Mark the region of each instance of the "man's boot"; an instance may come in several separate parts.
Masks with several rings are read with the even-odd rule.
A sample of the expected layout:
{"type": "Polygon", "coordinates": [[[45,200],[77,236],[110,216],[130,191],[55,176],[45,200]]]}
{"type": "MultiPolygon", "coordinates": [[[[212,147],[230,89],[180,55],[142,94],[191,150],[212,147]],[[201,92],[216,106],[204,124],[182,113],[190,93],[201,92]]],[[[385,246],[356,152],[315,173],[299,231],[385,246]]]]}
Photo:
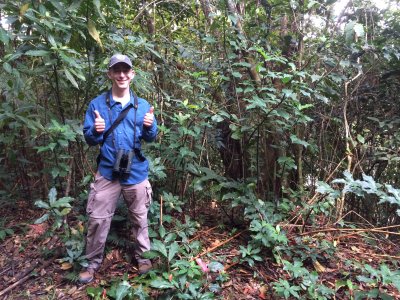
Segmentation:
{"type": "Polygon", "coordinates": [[[138,263],[138,271],[140,275],[145,274],[149,272],[152,268],[152,264],[150,260],[144,260],[139,262],[138,263]]]}
{"type": "Polygon", "coordinates": [[[79,274],[79,282],[82,284],[86,284],[91,282],[92,280],[93,282],[95,270],[90,268],[87,268],[87,269],[79,274]]]}

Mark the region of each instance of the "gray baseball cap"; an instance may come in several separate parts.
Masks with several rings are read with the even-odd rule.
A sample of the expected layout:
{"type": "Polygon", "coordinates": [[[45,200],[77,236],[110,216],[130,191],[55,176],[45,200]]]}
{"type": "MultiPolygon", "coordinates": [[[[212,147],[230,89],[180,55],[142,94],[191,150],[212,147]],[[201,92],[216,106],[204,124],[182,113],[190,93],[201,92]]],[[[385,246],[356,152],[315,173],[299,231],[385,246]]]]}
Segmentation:
{"type": "Polygon", "coordinates": [[[116,54],[111,57],[108,67],[109,69],[113,67],[115,65],[119,63],[124,63],[128,65],[128,66],[132,68],[132,63],[128,56],[121,54],[116,54]]]}

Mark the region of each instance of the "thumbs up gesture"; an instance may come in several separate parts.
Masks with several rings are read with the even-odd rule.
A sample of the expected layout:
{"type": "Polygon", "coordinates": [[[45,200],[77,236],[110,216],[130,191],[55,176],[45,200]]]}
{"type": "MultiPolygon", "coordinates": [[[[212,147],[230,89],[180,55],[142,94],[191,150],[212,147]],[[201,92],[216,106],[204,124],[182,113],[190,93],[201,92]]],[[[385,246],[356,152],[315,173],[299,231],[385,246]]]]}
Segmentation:
{"type": "Polygon", "coordinates": [[[105,120],[101,117],[100,113],[96,110],[94,112],[95,116],[95,120],[94,123],[95,129],[97,133],[102,133],[105,129],[105,120]]]}
{"type": "Polygon", "coordinates": [[[154,107],[152,106],[149,111],[145,114],[144,118],[143,123],[146,127],[148,127],[152,126],[154,119],[154,107]]]}

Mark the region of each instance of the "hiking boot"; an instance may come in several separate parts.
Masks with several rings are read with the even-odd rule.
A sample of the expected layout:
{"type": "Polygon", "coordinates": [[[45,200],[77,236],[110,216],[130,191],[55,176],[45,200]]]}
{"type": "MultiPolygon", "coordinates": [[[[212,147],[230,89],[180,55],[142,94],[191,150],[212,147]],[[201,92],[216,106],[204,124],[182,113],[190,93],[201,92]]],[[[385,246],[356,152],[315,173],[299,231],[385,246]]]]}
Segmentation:
{"type": "Polygon", "coordinates": [[[79,274],[79,281],[81,284],[85,284],[89,283],[93,281],[94,277],[95,270],[90,268],[87,268],[87,269],[79,274]]]}
{"type": "Polygon", "coordinates": [[[145,261],[140,261],[138,264],[138,270],[139,274],[143,275],[144,274],[148,273],[152,268],[152,264],[150,260],[143,260],[145,261]]]}

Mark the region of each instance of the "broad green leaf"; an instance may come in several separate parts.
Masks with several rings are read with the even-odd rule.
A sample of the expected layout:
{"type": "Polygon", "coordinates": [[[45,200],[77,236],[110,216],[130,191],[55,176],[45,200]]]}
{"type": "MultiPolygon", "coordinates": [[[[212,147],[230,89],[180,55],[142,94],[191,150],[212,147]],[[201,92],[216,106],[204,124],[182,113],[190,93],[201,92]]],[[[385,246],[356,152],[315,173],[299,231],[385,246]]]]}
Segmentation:
{"type": "Polygon", "coordinates": [[[319,80],[323,77],[321,76],[316,74],[312,74],[311,77],[312,82],[314,82],[319,80]]]}
{"type": "Polygon", "coordinates": [[[210,44],[215,44],[216,42],[216,40],[211,36],[207,36],[203,38],[203,40],[210,44]]]}
{"type": "Polygon", "coordinates": [[[218,123],[223,121],[224,119],[223,117],[218,114],[214,115],[211,117],[211,119],[212,121],[218,123]]]}
{"type": "Polygon", "coordinates": [[[340,62],[340,66],[344,68],[350,67],[351,64],[349,60],[341,60],[340,62]]]}
{"type": "Polygon", "coordinates": [[[50,33],[47,38],[52,47],[57,48],[57,44],[54,38],[50,33]]]}
{"type": "Polygon", "coordinates": [[[39,207],[40,208],[49,209],[50,207],[47,203],[41,200],[39,200],[35,202],[35,206],[39,207]]]}
{"type": "Polygon", "coordinates": [[[83,81],[86,81],[86,77],[85,76],[82,72],[81,70],[77,69],[70,69],[70,72],[78,78],[83,81]]]}
{"type": "Polygon", "coordinates": [[[25,51],[25,55],[34,56],[40,57],[47,56],[51,53],[50,52],[46,50],[30,50],[26,52],[25,51]]]}
{"type": "Polygon", "coordinates": [[[0,42],[2,42],[7,46],[10,40],[10,37],[7,32],[4,28],[0,26],[0,42]]]}
{"type": "Polygon", "coordinates": [[[52,3],[52,4],[60,15],[64,15],[66,13],[65,10],[63,3],[61,1],[53,0],[48,1],[52,3]]]}
{"type": "Polygon", "coordinates": [[[64,208],[60,213],[61,216],[65,216],[65,215],[69,214],[69,213],[71,210],[71,208],[64,208]]]}
{"type": "Polygon", "coordinates": [[[287,98],[293,98],[291,99],[296,100],[297,97],[295,92],[293,90],[287,89],[283,89],[282,92],[285,96],[287,98]]]}
{"type": "Polygon", "coordinates": [[[166,242],[164,243],[169,243],[175,240],[176,240],[177,235],[175,234],[177,233],[168,233],[167,236],[166,236],[164,241],[166,242]]]}
{"type": "Polygon", "coordinates": [[[97,286],[99,287],[89,287],[86,289],[86,293],[90,296],[96,299],[101,299],[96,297],[100,297],[104,289],[102,286],[97,286]]]}
{"type": "Polygon", "coordinates": [[[363,25],[359,23],[355,23],[353,29],[354,31],[358,37],[364,38],[364,34],[365,34],[363,25]]]}
{"type": "Polygon", "coordinates": [[[74,0],[72,3],[67,9],[69,12],[77,10],[80,6],[82,2],[81,0],[74,0]]]}
{"type": "Polygon", "coordinates": [[[237,78],[241,78],[243,76],[238,72],[232,72],[232,75],[237,78]]]}
{"type": "Polygon", "coordinates": [[[72,197],[62,197],[54,202],[51,206],[55,208],[67,207],[71,207],[70,202],[74,200],[72,197]]]}
{"type": "Polygon", "coordinates": [[[314,6],[320,6],[319,2],[314,0],[310,0],[307,5],[308,10],[309,9],[313,7],[314,6]]]}
{"type": "Polygon", "coordinates": [[[100,0],[93,0],[93,3],[96,9],[96,11],[104,23],[105,21],[106,23],[106,21],[103,14],[102,15],[101,8],[101,4],[100,0]]]}
{"type": "Polygon", "coordinates": [[[41,217],[39,219],[35,220],[34,224],[40,224],[48,220],[49,216],[49,214],[47,213],[45,214],[41,217]]]}
{"type": "Polygon", "coordinates": [[[165,237],[166,233],[165,227],[161,225],[159,229],[159,233],[161,238],[163,239],[165,237]]]}
{"type": "Polygon", "coordinates": [[[350,21],[350,22],[346,24],[344,30],[346,42],[349,43],[353,40],[353,36],[354,30],[353,30],[355,22],[356,21],[350,21]]]}
{"type": "Polygon", "coordinates": [[[229,14],[228,17],[234,25],[236,25],[238,21],[238,17],[235,15],[229,14]]]}
{"type": "Polygon", "coordinates": [[[153,240],[153,244],[152,246],[153,250],[157,251],[161,254],[166,258],[168,258],[167,250],[165,246],[161,241],[157,240],[153,240]]]}
{"type": "Polygon", "coordinates": [[[121,282],[120,282],[117,288],[116,293],[116,300],[122,300],[128,295],[130,288],[131,290],[131,285],[125,280],[121,282]]]}
{"type": "Polygon", "coordinates": [[[179,246],[177,242],[175,242],[168,246],[169,250],[168,251],[168,261],[171,262],[174,257],[179,251],[179,246]]]}
{"type": "Polygon", "coordinates": [[[266,104],[267,101],[266,100],[261,98],[256,95],[255,95],[250,99],[245,99],[247,103],[248,101],[250,104],[246,106],[246,110],[254,109],[258,109],[260,108],[264,111],[265,111],[267,107],[266,104]]]}
{"type": "Polygon", "coordinates": [[[398,274],[394,275],[393,275],[391,279],[392,279],[392,283],[394,287],[395,286],[398,291],[400,291],[400,275],[396,275],[398,274]]]}
{"type": "Polygon", "coordinates": [[[294,159],[290,157],[284,156],[280,157],[279,157],[277,161],[282,167],[284,164],[285,168],[286,169],[297,169],[297,165],[295,163],[294,159]]]}
{"type": "Polygon", "coordinates": [[[286,74],[281,78],[281,80],[283,83],[287,83],[291,81],[293,77],[292,75],[286,74]]]}
{"type": "Polygon", "coordinates": [[[297,144],[303,145],[303,146],[307,148],[310,144],[307,142],[298,138],[296,135],[291,135],[290,138],[292,142],[292,143],[297,144]]]}
{"type": "Polygon", "coordinates": [[[66,69],[65,68],[64,72],[67,78],[74,86],[74,87],[78,89],[79,87],[79,86],[72,74],[66,69]]]}
{"type": "Polygon", "coordinates": [[[150,285],[154,288],[159,289],[166,289],[173,288],[174,286],[173,284],[168,281],[160,279],[156,279],[156,280],[151,281],[150,285]]]}
{"type": "Polygon", "coordinates": [[[159,257],[159,252],[152,250],[148,250],[150,251],[147,251],[143,253],[142,252],[142,257],[148,259],[153,259],[157,257],[159,257]]]}
{"type": "Polygon", "coordinates": [[[51,206],[55,203],[57,194],[56,188],[54,187],[52,187],[49,192],[48,196],[49,202],[51,206]]]}
{"type": "Polygon", "coordinates": [[[3,65],[3,69],[10,74],[12,74],[12,68],[10,64],[6,62],[4,62],[3,65]]]}
{"type": "Polygon", "coordinates": [[[234,63],[233,66],[239,66],[249,68],[253,66],[249,63],[245,62],[237,62],[239,63],[234,63]]]}
{"type": "Polygon", "coordinates": [[[146,44],[145,47],[146,49],[152,53],[152,54],[161,59],[163,58],[156,50],[155,51],[153,46],[150,46],[146,44]]]}
{"type": "Polygon", "coordinates": [[[252,86],[249,86],[245,88],[244,93],[245,94],[251,92],[252,92],[256,89],[252,86]]]}

